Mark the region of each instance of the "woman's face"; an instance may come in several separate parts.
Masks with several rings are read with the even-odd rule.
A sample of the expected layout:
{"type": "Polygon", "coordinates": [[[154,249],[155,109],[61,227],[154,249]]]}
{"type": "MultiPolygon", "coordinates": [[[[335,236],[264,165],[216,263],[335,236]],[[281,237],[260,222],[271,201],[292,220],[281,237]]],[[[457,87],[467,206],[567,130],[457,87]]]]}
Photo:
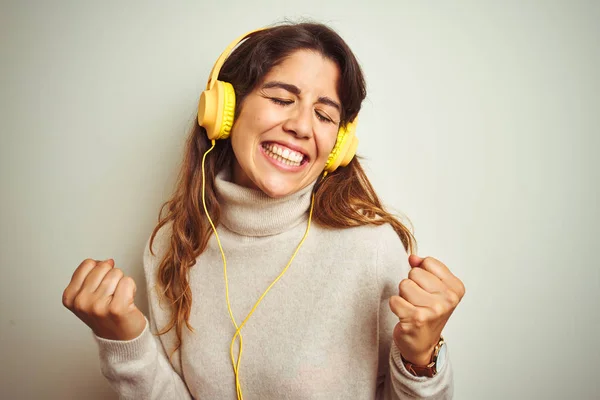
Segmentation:
{"type": "Polygon", "coordinates": [[[341,114],[341,105],[336,88],[340,73],[336,64],[315,51],[301,50],[292,54],[268,73],[260,84],[245,99],[231,132],[231,142],[236,159],[233,164],[233,181],[240,185],[261,190],[269,196],[276,198],[297,192],[311,183],[319,176],[335,143],[341,114]]]}

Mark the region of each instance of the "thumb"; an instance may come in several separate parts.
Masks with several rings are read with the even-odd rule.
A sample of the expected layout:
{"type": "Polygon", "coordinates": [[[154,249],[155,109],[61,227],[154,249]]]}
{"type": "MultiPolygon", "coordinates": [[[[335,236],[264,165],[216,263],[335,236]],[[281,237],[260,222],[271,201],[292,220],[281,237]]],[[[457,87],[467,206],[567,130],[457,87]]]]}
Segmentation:
{"type": "Polygon", "coordinates": [[[124,311],[130,311],[136,308],[134,303],[134,299],[137,288],[134,280],[130,276],[126,276],[121,278],[115,290],[111,303],[115,303],[115,306],[119,307],[120,310],[124,311]]]}
{"type": "Polygon", "coordinates": [[[108,263],[114,268],[115,263],[114,259],[110,258],[109,259],[103,260],[94,259],[94,260],[96,263],[97,264],[101,262],[105,262],[108,263]]]}
{"type": "Polygon", "coordinates": [[[415,267],[417,267],[423,262],[424,258],[420,257],[419,256],[415,254],[411,254],[408,259],[410,266],[414,268],[415,267]]]}

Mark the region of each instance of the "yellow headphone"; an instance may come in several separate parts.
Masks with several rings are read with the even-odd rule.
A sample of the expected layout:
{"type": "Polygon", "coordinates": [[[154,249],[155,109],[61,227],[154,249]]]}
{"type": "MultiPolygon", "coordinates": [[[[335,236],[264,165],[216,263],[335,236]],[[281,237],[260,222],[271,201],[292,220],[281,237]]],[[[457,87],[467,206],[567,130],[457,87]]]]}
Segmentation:
{"type": "MultiPolygon", "coordinates": [[[[217,80],[220,71],[226,59],[235,46],[251,34],[266,29],[260,28],[242,35],[232,42],[223,52],[217,60],[213,67],[205,90],[201,95],[198,106],[198,124],[206,129],[209,140],[227,139],[233,126],[236,100],[233,84],[217,80]]],[[[343,127],[339,128],[335,145],[327,160],[324,170],[328,172],[333,172],[340,166],[347,166],[354,156],[358,145],[358,140],[355,135],[357,118],[343,127]]]]}

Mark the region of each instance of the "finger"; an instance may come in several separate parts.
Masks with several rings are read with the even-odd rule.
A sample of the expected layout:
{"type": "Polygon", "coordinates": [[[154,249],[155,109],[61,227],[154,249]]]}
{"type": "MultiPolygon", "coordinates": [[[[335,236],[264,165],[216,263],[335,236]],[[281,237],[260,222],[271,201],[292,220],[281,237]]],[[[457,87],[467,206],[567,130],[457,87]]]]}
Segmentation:
{"type": "Polygon", "coordinates": [[[110,263],[107,261],[99,261],[96,265],[88,274],[83,282],[81,290],[82,292],[91,293],[95,292],[107,273],[114,267],[114,264],[110,263]]]}
{"type": "Polygon", "coordinates": [[[77,267],[72,276],[69,286],[79,289],[87,276],[92,269],[96,266],[97,262],[96,260],[90,259],[86,259],[77,267]]]}
{"type": "Polygon", "coordinates": [[[425,259],[415,254],[411,254],[408,259],[409,263],[412,268],[418,267],[422,262],[425,259]]]}
{"type": "Polygon", "coordinates": [[[90,259],[88,258],[83,261],[75,270],[72,276],[70,283],[64,291],[62,300],[65,307],[69,308],[69,309],[73,307],[74,300],[77,295],[80,291],[84,281],[87,276],[92,269],[96,266],[97,262],[96,260],[90,259]]]}
{"type": "Polygon", "coordinates": [[[409,271],[408,278],[416,283],[420,287],[427,292],[433,294],[442,292],[446,290],[447,286],[437,277],[428,271],[421,268],[414,268],[409,271]]]}
{"type": "Polygon", "coordinates": [[[108,297],[113,296],[117,286],[119,282],[124,275],[123,271],[117,268],[113,268],[105,275],[102,281],[94,293],[98,298],[108,297]]]}
{"type": "Polygon", "coordinates": [[[411,319],[414,315],[416,311],[416,307],[403,298],[399,296],[391,296],[389,302],[390,308],[393,313],[400,319],[411,319]]]}
{"type": "Polygon", "coordinates": [[[463,287],[462,283],[447,267],[447,266],[438,260],[432,257],[426,257],[423,261],[418,267],[421,268],[431,273],[437,277],[447,286],[456,293],[460,295],[463,291],[463,287]]]}
{"type": "Polygon", "coordinates": [[[119,310],[120,312],[124,312],[128,310],[134,302],[134,298],[136,290],[136,286],[132,277],[125,276],[119,280],[119,281],[110,304],[111,310],[119,310]]]}
{"type": "Polygon", "coordinates": [[[435,297],[431,294],[422,289],[422,288],[413,281],[409,279],[405,279],[400,282],[399,287],[399,295],[413,305],[419,307],[433,307],[435,303],[435,297]]]}

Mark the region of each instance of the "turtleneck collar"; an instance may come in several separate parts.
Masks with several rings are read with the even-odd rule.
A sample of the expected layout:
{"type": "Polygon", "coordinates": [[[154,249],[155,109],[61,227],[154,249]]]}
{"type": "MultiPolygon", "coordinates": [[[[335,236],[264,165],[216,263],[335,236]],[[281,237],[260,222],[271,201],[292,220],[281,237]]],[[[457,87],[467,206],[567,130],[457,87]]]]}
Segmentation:
{"type": "Polygon", "coordinates": [[[229,168],[225,168],[215,176],[216,195],[221,209],[220,223],[233,232],[245,236],[267,236],[281,233],[290,229],[307,219],[311,201],[311,195],[316,181],[299,191],[281,198],[275,199],[268,196],[260,190],[247,188],[236,184],[231,181],[231,173],[229,168]]]}

